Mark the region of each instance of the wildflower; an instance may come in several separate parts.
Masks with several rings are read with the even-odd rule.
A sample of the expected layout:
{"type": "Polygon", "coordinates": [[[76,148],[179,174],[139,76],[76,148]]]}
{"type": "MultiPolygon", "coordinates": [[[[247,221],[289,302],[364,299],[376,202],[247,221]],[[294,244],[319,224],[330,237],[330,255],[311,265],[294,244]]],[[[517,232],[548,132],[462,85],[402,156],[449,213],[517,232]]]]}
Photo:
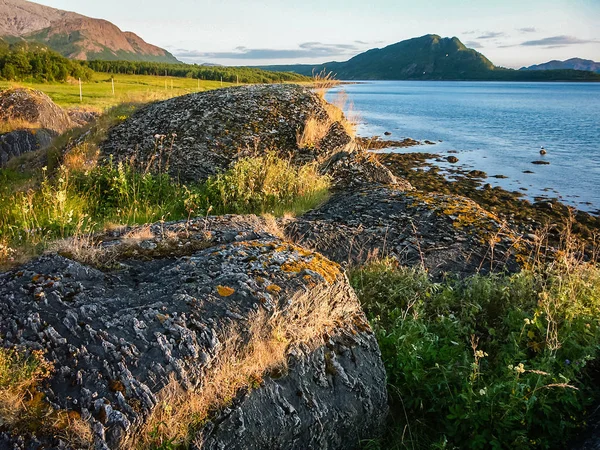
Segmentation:
{"type": "Polygon", "coordinates": [[[525,369],[523,363],[520,363],[518,366],[514,367],[514,370],[519,374],[521,374],[525,372],[525,369]]]}
{"type": "Polygon", "coordinates": [[[486,388],[480,389],[479,393],[481,397],[482,396],[483,396],[487,394],[487,386],[486,388]]]}
{"type": "Polygon", "coordinates": [[[514,368],[514,367],[511,363],[509,366],[508,364],[508,368],[511,372],[514,368]]]}
{"type": "Polygon", "coordinates": [[[525,317],[524,321],[526,325],[530,325],[532,323],[530,319],[526,318],[525,317]]]}
{"type": "Polygon", "coordinates": [[[475,354],[476,357],[479,358],[483,358],[488,356],[488,353],[481,350],[477,350],[475,354]]]}
{"type": "Polygon", "coordinates": [[[568,359],[565,360],[565,365],[570,365],[571,363],[572,362],[568,359]]]}

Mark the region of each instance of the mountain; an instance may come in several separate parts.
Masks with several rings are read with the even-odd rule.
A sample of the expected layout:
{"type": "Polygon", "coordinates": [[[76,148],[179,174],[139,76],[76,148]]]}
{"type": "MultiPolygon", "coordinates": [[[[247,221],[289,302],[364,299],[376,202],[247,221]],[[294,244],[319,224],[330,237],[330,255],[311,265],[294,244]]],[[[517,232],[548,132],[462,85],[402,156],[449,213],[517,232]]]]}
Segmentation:
{"type": "Polygon", "coordinates": [[[164,49],[147,43],[134,33],[121,31],[118,27],[106,20],[90,18],[73,12],[64,11],[23,0],[0,0],[0,36],[9,42],[25,41],[42,43],[66,57],[74,59],[85,60],[101,59],[106,60],[130,60],[137,61],[178,62],[176,58],[164,49]]]}
{"type": "Polygon", "coordinates": [[[578,58],[572,58],[564,61],[553,60],[546,63],[521,68],[521,70],[554,70],[569,69],[587,71],[598,73],[600,73],[600,63],[589,60],[578,58]]]}
{"type": "Polygon", "coordinates": [[[340,80],[463,80],[518,81],[547,81],[570,80],[600,81],[600,76],[586,72],[571,70],[536,72],[519,71],[497,67],[483,55],[475,50],[468,48],[457,38],[445,38],[432,34],[395,43],[380,49],[372,49],[358,55],[345,62],[330,62],[318,65],[294,65],[258,66],[262,69],[277,71],[290,71],[305,75],[322,72],[333,72],[340,80]]]}

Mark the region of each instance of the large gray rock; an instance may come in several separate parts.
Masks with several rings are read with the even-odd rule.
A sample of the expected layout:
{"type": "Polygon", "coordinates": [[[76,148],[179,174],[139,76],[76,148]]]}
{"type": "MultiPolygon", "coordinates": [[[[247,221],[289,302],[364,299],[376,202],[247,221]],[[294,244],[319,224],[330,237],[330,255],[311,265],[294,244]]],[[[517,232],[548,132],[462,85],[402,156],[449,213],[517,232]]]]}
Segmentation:
{"type": "Polygon", "coordinates": [[[67,113],[57,105],[45,93],[33,89],[23,88],[0,90],[0,122],[15,121],[20,121],[31,125],[35,128],[50,130],[60,134],[73,127],[73,125],[67,113]]]}
{"type": "MultiPolygon", "coordinates": [[[[387,411],[385,374],[378,347],[351,288],[339,267],[321,256],[280,240],[275,224],[253,217],[226,216],[175,223],[157,224],[142,230],[119,230],[105,236],[102,247],[83,249],[76,245],[67,246],[58,254],[49,254],[12,271],[0,274],[0,346],[43,350],[56,369],[43,390],[47,400],[55,409],[79,411],[93,428],[96,448],[117,448],[134,435],[161,403],[161,392],[173,376],[185,392],[199,388],[226,350],[224,330],[234,327],[240,332],[243,341],[259,310],[268,317],[278,311],[290,324],[297,320],[298,302],[311,300],[329,326],[312,323],[311,340],[296,338],[289,343],[287,372],[265,373],[261,385],[239,393],[226,408],[217,407],[195,437],[196,446],[212,449],[357,449],[359,439],[376,435],[387,411]]],[[[50,447],[70,448],[49,436],[13,436],[0,428],[0,448],[36,448],[36,441],[50,447]]]]}
{"type": "Polygon", "coordinates": [[[106,140],[101,146],[104,155],[112,155],[114,160],[129,160],[133,155],[143,168],[148,164],[158,171],[168,166],[169,173],[186,181],[201,181],[227,168],[239,157],[258,154],[271,150],[283,157],[291,156],[299,163],[316,160],[329,156],[351,142],[351,138],[340,124],[328,113],[325,102],[308,88],[296,85],[254,85],[223,89],[188,95],[153,104],[140,110],[122,123],[111,129],[106,140]],[[310,118],[327,125],[321,140],[299,150],[297,140],[310,118]]]}
{"type": "Polygon", "coordinates": [[[390,257],[396,258],[401,264],[425,267],[433,276],[440,276],[445,273],[468,274],[518,268],[516,256],[524,250],[518,235],[509,225],[465,197],[423,193],[410,190],[410,184],[398,188],[382,186],[357,187],[353,190],[336,193],[326,203],[296,219],[281,221],[287,237],[300,245],[316,250],[332,260],[341,264],[360,265],[373,258],[390,257]]]}

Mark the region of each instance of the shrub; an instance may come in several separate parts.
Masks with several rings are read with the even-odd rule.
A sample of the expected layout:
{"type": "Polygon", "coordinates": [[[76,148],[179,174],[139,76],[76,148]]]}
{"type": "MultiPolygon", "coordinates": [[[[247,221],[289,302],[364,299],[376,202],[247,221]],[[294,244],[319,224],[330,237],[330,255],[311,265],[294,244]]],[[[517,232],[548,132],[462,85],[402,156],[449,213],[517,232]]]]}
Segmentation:
{"type": "Polygon", "coordinates": [[[391,425],[386,438],[368,443],[375,448],[564,448],[567,441],[585,423],[586,409],[599,394],[590,379],[590,364],[597,359],[600,340],[600,270],[593,265],[562,263],[513,275],[474,276],[464,280],[448,280],[435,284],[418,270],[400,267],[387,260],[373,263],[352,273],[351,279],[376,332],[387,372],[392,405],[391,425]]]}

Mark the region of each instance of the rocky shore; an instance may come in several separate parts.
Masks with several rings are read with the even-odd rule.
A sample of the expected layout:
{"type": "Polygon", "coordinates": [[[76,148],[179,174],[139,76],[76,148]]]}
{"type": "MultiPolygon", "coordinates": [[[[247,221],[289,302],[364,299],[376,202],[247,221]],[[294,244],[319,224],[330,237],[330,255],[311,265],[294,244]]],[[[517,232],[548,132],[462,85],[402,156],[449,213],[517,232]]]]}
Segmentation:
{"type": "MultiPolygon", "coordinates": [[[[383,256],[396,259],[400,264],[425,268],[435,279],[493,272],[516,272],[537,244],[536,232],[569,216],[560,206],[529,205],[499,189],[482,189],[480,174],[467,174],[451,183],[426,162],[426,156],[376,155],[365,150],[365,142],[352,138],[341,116],[307,88],[292,85],[240,87],[184,96],[146,106],[110,130],[100,147],[103,163],[136,160],[149,171],[166,172],[183,181],[200,182],[226,169],[242,157],[273,151],[298,165],[313,163],[331,179],[332,191],[328,201],[299,217],[211,216],[108,230],[85,242],[75,241],[0,275],[0,347],[41,352],[54,370],[37,389],[44,414],[16,422],[10,430],[0,422],[0,449],[90,448],[110,450],[145,445],[163,428],[168,436],[185,437],[190,449],[358,449],[362,440],[378,436],[388,411],[385,372],[377,342],[344,270],[383,256]],[[82,426],[83,432],[75,438],[67,432],[71,421],[61,428],[47,420],[62,414],[82,426]],[[308,125],[319,130],[306,140],[308,125]]],[[[590,257],[597,220],[577,213],[572,219],[573,231],[586,240],[590,257]]],[[[549,236],[558,241],[560,229],[552,229],[549,236]]]]}

